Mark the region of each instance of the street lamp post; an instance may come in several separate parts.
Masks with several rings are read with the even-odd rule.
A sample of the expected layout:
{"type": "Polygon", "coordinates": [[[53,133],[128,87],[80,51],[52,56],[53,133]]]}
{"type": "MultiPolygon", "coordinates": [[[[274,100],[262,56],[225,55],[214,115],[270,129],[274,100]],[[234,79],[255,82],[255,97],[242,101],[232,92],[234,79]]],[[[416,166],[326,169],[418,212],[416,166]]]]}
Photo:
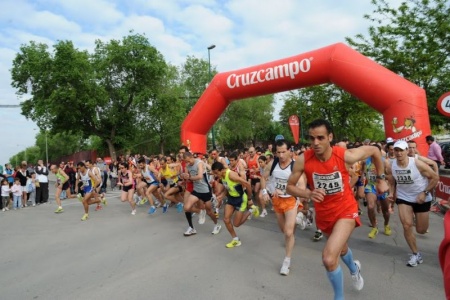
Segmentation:
{"type": "MultiPolygon", "coordinates": [[[[215,45],[209,45],[211,46],[207,47],[208,51],[208,60],[209,78],[209,83],[210,83],[212,78],[211,77],[211,70],[210,55],[210,51],[216,47],[215,45]]],[[[216,148],[215,139],[215,133],[214,126],[213,124],[211,131],[212,129],[212,144],[214,150],[216,148]]]]}
{"type": "Polygon", "coordinates": [[[47,134],[47,130],[45,130],[45,139],[46,155],[46,166],[48,169],[48,147],[47,134]]]}

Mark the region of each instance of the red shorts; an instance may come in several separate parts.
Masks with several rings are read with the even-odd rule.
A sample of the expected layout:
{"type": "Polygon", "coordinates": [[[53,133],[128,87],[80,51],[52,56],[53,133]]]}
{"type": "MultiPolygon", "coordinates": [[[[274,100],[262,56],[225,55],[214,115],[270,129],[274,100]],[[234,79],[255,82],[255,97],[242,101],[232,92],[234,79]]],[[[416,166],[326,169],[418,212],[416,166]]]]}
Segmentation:
{"type": "Polygon", "coordinates": [[[191,193],[193,192],[194,187],[193,182],[189,181],[187,181],[186,184],[186,191],[187,191],[191,193]]]}
{"type": "Polygon", "coordinates": [[[336,222],[340,219],[354,219],[356,224],[355,223],[355,227],[357,227],[361,226],[361,221],[359,217],[358,210],[354,211],[356,212],[342,212],[336,216],[333,220],[328,220],[324,221],[320,220],[320,216],[316,216],[316,222],[317,228],[327,235],[330,235],[333,229],[336,222]]]}
{"type": "Polygon", "coordinates": [[[284,213],[297,207],[297,200],[294,196],[284,198],[280,197],[275,197],[275,195],[272,199],[273,207],[275,212],[278,213],[284,213]]]}

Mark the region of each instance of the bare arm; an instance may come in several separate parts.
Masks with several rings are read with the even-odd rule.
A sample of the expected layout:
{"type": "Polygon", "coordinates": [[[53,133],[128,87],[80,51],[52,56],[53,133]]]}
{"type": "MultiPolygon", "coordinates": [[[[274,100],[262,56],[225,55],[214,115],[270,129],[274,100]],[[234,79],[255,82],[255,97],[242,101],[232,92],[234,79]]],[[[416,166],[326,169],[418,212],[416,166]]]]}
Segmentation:
{"type": "Polygon", "coordinates": [[[297,186],[297,184],[304,173],[304,158],[303,153],[295,162],[290,176],[288,180],[287,185],[286,192],[291,195],[295,197],[299,197],[308,199],[313,197],[312,196],[312,191],[308,189],[297,186]]]}
{"type": "Polygon", "coordinates": [[[190,177],[189,179],[192,181],[194,181],[199,180],[203,178],[203,174],[205,170],[204,166],[202,162],[201,161],[198,165],[198,174],[195,176],[190,177]]]}
{"type": "MultiPolygon", "coordinates": [[[[356,148],[350,149],[345,151],[345,160],[347,164],[353,164],[357,161],[364,160],[369,157],[372,157],[372,161],[375,166],[377,171],[377,175],[381,175],[385,173],[385,168],[382,160],[381,153],[377,147],[373,146],[363,146],[356,148]]],[[[379,178],[377,178],[377,193],[381,194],[385,193],[389,189],[386,181],[379,178]]]]}
{"type": "Polygon", "coordinates": [[[416,157],[421,161],[425,163],[431,167],[438,175],[439,171],[439,170],[436,162],[426,157],[418,155],[420,156],[416,157]]]}
{"type": "Polygon", "coordinates": [[[438,174],[431,169],[427,164],[415,158],[415,162],[417,167],[420,172],[424,177],[428,178],[428,184],[426,188],[426,191],[430,191],[434,188],[435,188],[439,180],[439,178],[438,174]]]}

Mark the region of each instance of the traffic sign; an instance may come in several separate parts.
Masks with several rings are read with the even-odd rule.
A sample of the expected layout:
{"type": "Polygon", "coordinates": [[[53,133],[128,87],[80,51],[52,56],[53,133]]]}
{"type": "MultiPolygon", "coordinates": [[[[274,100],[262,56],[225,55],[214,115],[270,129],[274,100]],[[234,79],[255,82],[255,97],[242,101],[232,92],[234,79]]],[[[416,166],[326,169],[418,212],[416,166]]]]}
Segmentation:
{"type": "Polygon", "coordinates": [[[446,92],[448,93],[444,93],[438,100],[437,103],[437,107],[440,113],[445,116],[450,117],[450,92],[446,92]]]}

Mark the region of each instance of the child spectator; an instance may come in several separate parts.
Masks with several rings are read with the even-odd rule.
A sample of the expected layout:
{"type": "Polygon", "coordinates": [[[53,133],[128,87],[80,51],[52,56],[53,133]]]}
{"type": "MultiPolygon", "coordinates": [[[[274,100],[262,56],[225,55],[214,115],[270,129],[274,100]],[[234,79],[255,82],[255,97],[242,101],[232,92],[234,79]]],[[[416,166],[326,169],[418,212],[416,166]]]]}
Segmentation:
{"type": "Polygon", "coordinates": [[[36,205],[36,174],[33,170],[30,174],[30,177],[28,181],[27,180],[27,185],[28,201],[31,201],[32,206],[35,207],[36,205]]]}
{"type": "Polygon", "coordinates": [[[21,185],[20,179],[19,178],[15,178],[13,186],[11,187],[11,191],[13,194],[13,209],[16,210],[20,208],[21,206],[22,196],[23,192],[23,188],[21,185]]]}
{"type": "Polygon", "coordinates": [[[10,196],[10,192],[11,192],[8,180],[7,179],[3,179],[1,182],[1,189],[2,207],[2,211],[7,211],[9,210],[8,205],[9,207],[10,196]]]}

